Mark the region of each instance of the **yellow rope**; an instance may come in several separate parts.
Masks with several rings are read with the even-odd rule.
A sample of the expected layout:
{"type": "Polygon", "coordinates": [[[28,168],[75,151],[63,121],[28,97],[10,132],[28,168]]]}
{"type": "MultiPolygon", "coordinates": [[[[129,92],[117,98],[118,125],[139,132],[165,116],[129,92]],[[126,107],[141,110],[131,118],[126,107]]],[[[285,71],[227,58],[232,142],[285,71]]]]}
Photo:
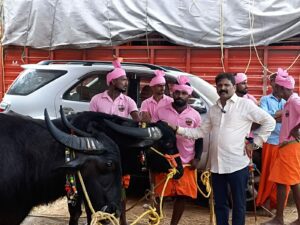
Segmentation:
{"type": "Polygon", "coordinates": [[[210,214],[210,224],[212,225],[216,225],[216,218],[215,214],[214,203],[213,190],[211,190],[210,198],[209,198],[210,214]]]}
{"type": "MultiPolygon", "coordinates": [[[[117,218],[112,214],[100,211],[96,212],[95,211],[91,203],[84,184],[80,171],[77,172],[84,194],[86,199],[89,207],[92,213],[92,218],[91,225],[100,225],[102,224],[98,221],[104,220],[108,220],[114,225],[119,225],[119,222],[117,218]]],[[[148,210],[139,216],[131,225],[134,225],[147,215],[150,215],[149,220],[151,220],[151,224],[156,225],[158,225],[163,217],[162,208],[163,197],[168,181],[173,178],[173,177],[178,171],[173,167],[169,174],[167,176],[162,193],[160,200],[160,215],[158,215],[155,208],[149,206],[149,210],[148,210]]],[[[163,157],[164,157],[164,155],[156,150],[156,149],[151,147],[152,150],[163,157]]]]}
{"type": "MultiPolygon", "coordinates": [[[[170,165],[172,168],[168,174],[160,197],[160,207],[159,205],[160,210],[160,214],[159,216],[161,220],[163,217],[163,211],[162,209],[163,199],[166,187],[167,187],[167,183],[168,183],[170,179],[172,179],[177,172],[178,172],[176,168],[174,166],[173,167],[169,161],[168,161],[170,165]]],[[[156,148],[150,147],[151,150],[155,152],[161,156],[165,158],[163,154],[155,149],[156,148]]],[[[158,186],[157,184],[156,186],[158,186]]]]}
{"type": "Polygon", "coordinates": [[[172,170],[168,173],[165,184],[164,185],[160,198],[160,219],[164,218],[163,217],[162,208],[164,193],[167,186],[167,184],[169,181],[169,180],[173,178],[173,177],[177,172],[176,168],[172,168],[172,170]]]}
{"type": "Polygon", "coordinates": [[[160,222],[160,217],[156,211],[156,209],[152,207],[149,207],[149,210],[148,210],[142,214],[132,223],[129,225],[133,225],[137,224],[137,222],[141,220],[143,217],[147,215],[148,214],[153,216],[151,217],[150,215],[151,224],[156,225],[158,225],[160,222]]]}
{"type": "Polygon", "coordinates": [[[104,220],[108,220],[110,221],[112,225],[119,225],[119,222],[117,218],[112,214],[100,211],[95,212],[95,211],[92,205],[89,197],[81,174],[80,171],[77,171],[77,174],[79,178],[82,188],[84,194],[89,207],[92,213],[92,218],[91,225],[100,225],[102,224],[98,221],[104,220]]]}
{"type": "MultiPolygon", "coordinates": [[[[206,188],[206,190],[207,194],[204,194],[200,188],[198,184],[197,183],[197,188],[199,192],[204,196],[202,197],[209,198],[212,189],[210,183],[210,177],[211,173],[209,171],[205,171],[201,174],[200,179],[201,181],[206,188]]],[[[197,177],[197,170],[195,170],[196,175],[197,177]]]]}
{"type": "Polygon", "coordinates": [[[209,171],[205,171],[201,174],[200,178],[203,184],[204,185],[206,186],[206,190],[207,194],[205,195],[197,184],[198,191],[204,196],[202,197],[209,198],[210,214],[210,224],[212,225],[216,225],[215,213],[214,206],[213,195],[213,191],[211,187],[211,181],[210,176],[211,178],[211,172],[209,171]]]}

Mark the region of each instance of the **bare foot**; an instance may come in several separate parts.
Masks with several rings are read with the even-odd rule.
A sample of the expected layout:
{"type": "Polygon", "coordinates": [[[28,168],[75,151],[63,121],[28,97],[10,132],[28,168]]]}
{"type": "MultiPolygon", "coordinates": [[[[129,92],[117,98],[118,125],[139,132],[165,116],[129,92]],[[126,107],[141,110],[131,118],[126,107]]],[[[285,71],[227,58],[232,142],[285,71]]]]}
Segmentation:
{"type": "Polygon", "coordinates": [[[284,225],[283,219],[279,219],[275,217],[274,218],[266,222],[260,224],[263,225],[284,225]]]}
{"type": "Polygon", "coordinates": [[[296,219],[296,220],[288,224],[291,225],[300,225],[300,220],[298,219],[296,219]]]}

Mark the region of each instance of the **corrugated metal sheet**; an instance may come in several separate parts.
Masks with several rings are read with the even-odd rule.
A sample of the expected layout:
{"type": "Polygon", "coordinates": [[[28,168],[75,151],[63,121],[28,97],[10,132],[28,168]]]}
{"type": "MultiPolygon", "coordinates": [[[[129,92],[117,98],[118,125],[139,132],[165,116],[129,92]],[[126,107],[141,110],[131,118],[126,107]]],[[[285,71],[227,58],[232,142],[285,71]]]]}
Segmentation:
{"type": "MultiPolygon", "coordinates": [[[[42,60],[52,59],[69,60],[98,60],[111,61],[113,55],[123,57],[125,62],[134,62],[149,63],[161,65],[172,66],[187,72],[197,75],[214,84],[214,77],[219,73],[223,71],[221,60],[221,53],[220,49],[208,49],[192,48],[180,46],[152,46],[148,47],[142,46],[118,46],[111,48],[106,48],[76,49],[63,49],[51,51],[10,46],[5,48],[3,52],[4,74],[2,74],[0,93],[1,97],[16,77],[21,70],[20,65],[28,63],[36,63],[42,60]]],[[[262,63],[271,71],[275,72],[278,67],[287,68],[291,65],[300,52],[300,46],[272,46],[258,48],[258,55],[262,63]]],[[[249,87],[249,92],[259,98],[268,92],[267,79],[268,72],[263,69],[254,50],[251,50],[251,60],[247,71],[249,87]]],[[[249,61],[250,53],[249,48],[234,48],[232,49],[224,49],[224,70],[227,72],[245,72],[247,66],[249,61]]],[[[294,63],[294,64],[288,72],[296,78],[296,91],[300,93],[300,59],[294,63]]]]}

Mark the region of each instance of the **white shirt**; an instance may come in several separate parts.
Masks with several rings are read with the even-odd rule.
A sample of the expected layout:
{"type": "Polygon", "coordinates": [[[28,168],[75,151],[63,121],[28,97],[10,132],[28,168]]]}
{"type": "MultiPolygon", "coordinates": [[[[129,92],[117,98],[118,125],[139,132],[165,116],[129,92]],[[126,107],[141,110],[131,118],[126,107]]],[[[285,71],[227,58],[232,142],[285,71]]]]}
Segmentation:
{"type": "Polygon", "coordinates": [[[246,167],[249,163],[249,159],[245,151],[245,138],[249,135],[252,123],[254,122],[262,125],[257,131],[254,138],[254,143],[260,146],[264,143],[274,129],[276,123],[274,119],[266,112],[253,103],[251,100],[241,98],[234,94],[231,98],[227,100],[226,104],[223,110],[219,99],[216,104],[211,107],[206,118],[200,127],[194,128],[185,128],[179,127],[177,133],[189,138],[198,139],[211,131],[209,151],[209,165],[211,172],[221,174],[232,173],[246,167]]]}

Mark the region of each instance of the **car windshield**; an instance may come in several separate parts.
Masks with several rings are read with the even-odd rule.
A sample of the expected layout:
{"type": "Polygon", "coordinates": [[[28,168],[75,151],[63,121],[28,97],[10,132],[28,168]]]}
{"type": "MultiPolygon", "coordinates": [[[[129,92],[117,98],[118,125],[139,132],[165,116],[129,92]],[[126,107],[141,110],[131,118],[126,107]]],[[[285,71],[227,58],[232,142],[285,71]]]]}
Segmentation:
{"type": "Polygon", "coordinates": [[[211,103],[215,103],[219,97],[218,96],[215,88],[207,82],[200,78],[196,76],[189,76],[190,81],[191,85],[201,93],[205,93],[205,97],[211,101],[211,103]]]}
{"type": "Polygon", "coordinates": [[[8,91],[7,94],[16,95],[27,95],[31,93],[52,81],[63,75],[67,73],[67,71],[57,70],[25,70],[16,80],[12,85],[8,91]]]}

